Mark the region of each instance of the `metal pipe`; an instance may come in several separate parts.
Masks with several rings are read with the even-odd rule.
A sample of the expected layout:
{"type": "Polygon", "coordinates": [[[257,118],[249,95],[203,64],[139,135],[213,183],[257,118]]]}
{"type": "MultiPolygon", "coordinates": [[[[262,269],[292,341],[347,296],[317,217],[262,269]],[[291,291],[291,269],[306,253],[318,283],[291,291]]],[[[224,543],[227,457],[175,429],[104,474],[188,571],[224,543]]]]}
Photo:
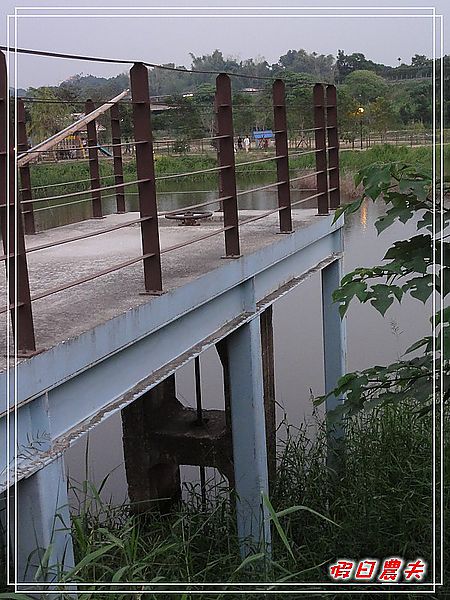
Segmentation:
{"type": "MultiPolygon", "coordinates": [[[[22,202],[22,204],[28,204],[29,202],[50,201],[48,200],[62,199],[68,197],[78,196],[88,194],[94,191],[102,191],[118,187],[118,184],[112,184],[114,185],[104,186],[94,189],[95,190],[90,189],[59,195],[47,197],[36,198],[30,201],[22,202]]],[[[148,180],[143,179],[139,179],[137,180],[129,181],[123,183],[119,185],[123,187],[138,184],[141,182],[148,180]]]]}

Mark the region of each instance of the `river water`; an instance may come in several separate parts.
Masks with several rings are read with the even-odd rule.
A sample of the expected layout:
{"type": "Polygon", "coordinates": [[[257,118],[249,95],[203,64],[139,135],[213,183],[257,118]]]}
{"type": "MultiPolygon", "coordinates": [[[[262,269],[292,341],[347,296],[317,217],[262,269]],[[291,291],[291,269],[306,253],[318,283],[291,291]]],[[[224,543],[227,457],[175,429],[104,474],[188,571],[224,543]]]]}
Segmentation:
{"type": "MultiPolygon", "coordinates": [[[[322,336],[321,325],[320,276],[315,274],[274,304],[274,341],[277,412],[278,420],[285,419],[294,425],[311,418],[312,410],[311,395],[323,394],[322,336]]],[[[417,339],[429,332],[430,308],[417,301],[406,297],[400,306],[396,301],[383,318],[372,307],[355,303],[350,307],[347,318],[348,370],[362,369],[377,364],[386,364],[395,360],[417,339]]],[[[87,477],[97,485],[109,474],[103,497],[119,504],[127,498],[121,438],[121,421],[119,413],[105,421],[66,452],[66,463],[69,476],[79,482],[86,478],[86,461],[88,465],[87,477]]],[[[348,218],[345,227],[344,268],[346,272],[360,266],[372,266],[381,260],[390,244],[397,239],[406,239],[414,233],[414,224],[396,224],[378,236],[373,223],[382,212],[383,205],[366,201],[359,212],[348,218]]],[[[201,354],[203,404],[205,408],[223,408],[222,371],[215,349],[211,349],[201,354]]],[[[218,192],[205,193],[212,185],[185,184],[174,189],[166,186],[159,191],[159,210],[171,210],[216,197],[218,192]]],[[[186,405],[193,406],[195,395],[193,361],[176,372],[177,396],[186,405]]],[[[276,205],[276,194],[270,191],[262,191],[242,196],[241,208],[268,209],[276,205]]],[[[55,226],[81,217],[85,208],[70,207],[57,217],[57,221],[46,212],[42,226],[55,226]]],[[[198,479],[198,467],[182,467],[183,481],[194,482],[198,479]]],[[[263,179],[257,182],[241,181],[240,189],[255,187],[270,182],[263,179]]],[[[136,195],[127,197],[129,209],[136,209],[136,195]]],[[[114,212],[114,198],[105,201],[107,212],[114,212]]],[[[213,478],[218,475],[208,469],[208,476],[213,478]]]]}

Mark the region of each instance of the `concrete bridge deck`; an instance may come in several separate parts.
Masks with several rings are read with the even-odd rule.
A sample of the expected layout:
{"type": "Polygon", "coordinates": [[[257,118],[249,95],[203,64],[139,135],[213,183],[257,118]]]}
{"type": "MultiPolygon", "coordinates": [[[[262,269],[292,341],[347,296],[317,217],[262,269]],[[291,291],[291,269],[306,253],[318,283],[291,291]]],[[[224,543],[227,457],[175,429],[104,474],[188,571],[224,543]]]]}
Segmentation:
{"type": "MultiPolygon", "coordinates": [[[[59,343],[84,333],[130,309],[152,301],[152,296],[142,295],[144,289],[142,261],[132,265],[34,302],[33,309],[37,346],[39,350],[49,349],[59,343]]],[[[32,295],[63,286],[81,278],[89,276],[142,254],[140,223],[108,233],[30,253],[28,257],[29,276],[32,295]]],[[[227,261],[220,258],[224,253],[223,232],[214,236],[164,254],[161,256],[164,292],[168,292],[224,265],[227,261]]],[[[139,213],[111,214],[100,220],[89,220],[48,230],[33,236],[26,236],[26,245],[28,249],[101,230],[138,219],[139,213]]],[[[210,219],[204,220],[197,226],[179,226],[177,222],[159,217],[161,252],[171,246],[188,242],[223,227],[222,213],[215,213],[210,219]]],[[[280,240],[278,229],[278,212],[242,226],[240,230],[242,255],[247,255],[280,240]]],[[[292,211],[294,229],[304,228],[328,217],[318,217],[316,209],[300,209],[292,211]]],[[[0,343],[3,350],[6,345],[6,314],[0,316],[0,343]]],[[[240,221],[262,215],[267,211],[244,210],[239,213],[240,221]]],[[[0,293],[6,298],[5,273],[2,269],[0,293]]],[[[6,357],[4,349],[0,357],[0,372],[6,368],[6,357]]]]}
{"type": "MultiPolygon", "coordinates": [[[[14,539],[19,549],[18,578],[25,577],[28,556],[38,548],[48,548],[69,566],[74,562],[69,532],[52,528],[56,512],[65,523],[70,521],[64,471],[64,453],[73,443],[111,415],[135,405],[167,381],[183,365],[213,346],[224,353],[224,387],[227,380],[231,421],[233,470],[239,538],[257,544],[271,540],[267,509],[261,504],[262,493],[268,493],[265,393],[263,367],[262,320],[269,307],[314,272],[321,272],[324,355],[325,391],[332,390],[345,365],[345,330],[331,296],[342,274],[343,218],[333,223],[334,213],[318,217],[315,209],[293,210],[293,234],[278,235],[278,213],[244,225],[242,221],[264,214],[255,210],[240,212],[241,258],[221,260],[224,250],[223,233],[164,254],[164,249],[196,238],[223,227],[219,213],[199,226],[181,227],[161,217],[160,235],[164,294],[156,296],[140,295],[144,288],[142,262],[32,303],[39,354],[19,361],[14,372],[6,371],[4,356],[0,375],[0,388],[6,391],[6,400],[0,411],[0,445],[7,450],[0,464],[0,492],[13,486],[19,504],[11,507],[10,520],[19,524],[14,539]]],[[[140,225],[132,225],[101,235],[27,254],[32,295],[64,285],[142,254],[140,225]]],[[[57,228],[26,239],[28,249],[135,220],[135,212],[57,228]]],[[[335,406],[338,400],[331,397],[326,409],[335,406]]],[[[6,315],[2,315],[1,331],[5,333],[6,315]]],[[[141,447],[137,437],[133,446],[141,447]]]]}

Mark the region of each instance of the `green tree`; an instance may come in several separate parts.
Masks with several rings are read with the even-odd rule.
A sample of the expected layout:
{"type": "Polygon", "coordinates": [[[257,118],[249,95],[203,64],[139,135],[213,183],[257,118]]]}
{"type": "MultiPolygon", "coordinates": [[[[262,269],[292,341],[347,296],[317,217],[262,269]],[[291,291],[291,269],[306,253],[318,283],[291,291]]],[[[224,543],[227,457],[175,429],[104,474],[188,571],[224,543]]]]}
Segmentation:
{"type": "Polygon", "coordinates": [[[243,136],[250,132],[255,126],[258,120],[255,106],[251,95],[240,92],[233,95],[233,118],[235,135],[239,135],[243,136]]]}
{"type": "MultiPolygon", "coordinates": [[[[382,165],[376,164],[362,169],[356,178],[356,185],[363,183],[364,191],[358,200],[339,209],[335,217],[357,211],[365,199],[384,202],[387,208],[386,213],[378,219],[375,225],[379,233],[398,220],[403,223],[416,218],[417,234],[410,239],[397,241],[387,250],[382,264],[374,267],[356,269],[342,279],[340,288],[334,292],[333,299],[338,302],[342,317],[346,312],[351,301],[356,298],[363,303],[369,302],[383,316],[394,301],[401,302],[406,295],[425,303],[433,292],[433,283],[444,301],[450,292],[449,278],[450,242],[446,242],[447,236],[440,237],[450,221],[450,210],[434,199],[431,174],[402,163],[390,163],[382,165]]],[[[444,402],[450,398],[450,357],[448,347],[450,328],[450,307],[432,316],[432,334],[419,340],[407,349],[403,358],[387,366],[375,366],[360,372],[349,373],[342,377],[330,395],[345,398],[345,403],[336,411],[350,414],[380,404],[395,403],[406,400],[415,402],[419,413],[423,414],[431,409],[434,392],[442,389],[444,402]],[[436,376],[442,366],[443,380],[436,376]]]]}
{"type": "Polygon", "coordinates": [[[53,88],[47,87],[42,87],[34,89],[28,90],[28,96],[40,101],[29,103],[29,110],[30,122],[29,133],[32,139],[33,145],[38,143],[53,135],[62,129],[70,123],[72,110],[70,105],[57,103],[58,97],[53,88]]]}
{"type": "Polygon", "coordinates": [[[368,105],[367,116],[370,129],[385,134],[389,129],[393,129],[398,123],[399,117],[392,102],[391,102],[385,97],[379,97],[368,105]]]}
{"type": "Polygon", "coordinates": [[[297,73],[306,73],[312,75],[317,79],[332,81],[334,72],[335,60],[331,54],[327,55],[306,52],[303,48],[299,50],[290,50],[279,58],[278,65],[274,65],[274,68],[279,67],[286,71],[297,73]]]}
{"type": "Polygon", "coordinates": [[[432,122],[432,81],[421,81],[419,82],[412,82],[405,84],[405,88],[402,95],[398,98],[399,110],[399,114],[404,124],[416,122],[424,123],[430,126],[432,122]]]}
{"type": "Polygon", "coordinates": [[[338,50],[336,62],[337,78],[341,82],[349,75],[354,72],[360,70],[370,71],[378,73],[382,73],[385,67],[384,65],[376,63],[368,59],[361,53],[355,53],[348,55],[345,54],[343,50],[338,50]]]}
{"type": "Polygon", "coordinates": [[[384,96],[388,91],[388,87],[383,78],[372,72],[367,70],[359,70],[348,75],[345,81],[345,85],[350,95],[364,106],[380,97],[384,96]]]}
{"type": "Polygon", "coordinates": [[[316,80],[312,75],[295,73],[286,73],[283,78],[286,86],[286,97],[288,124],[289,130],[308,128],[313,126],[313,86],[316,80]]]}

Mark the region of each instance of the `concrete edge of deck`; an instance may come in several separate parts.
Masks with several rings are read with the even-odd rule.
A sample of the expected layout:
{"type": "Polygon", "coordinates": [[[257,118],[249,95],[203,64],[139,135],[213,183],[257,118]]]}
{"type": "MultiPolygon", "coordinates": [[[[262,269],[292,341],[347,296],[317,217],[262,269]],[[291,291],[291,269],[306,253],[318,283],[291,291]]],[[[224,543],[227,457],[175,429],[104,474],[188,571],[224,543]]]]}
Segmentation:
{"type": "MultiPolygon", "coordinates": [[[[317,222],[291,234],[280,237],[279,241],[258,251],[235,260],[225,261],[222,267],[213,270],[189,283],[161,295],[153,297],[145,304],[133,308],[81,335],[61,341],[51,348],[26,360],[19,362],[17,369],[20,385],[17,403],[40,395],[100,361],[140,339],[149,335],[186,313],[223,294],[229,289],[265,271],[265,270],[342,227],[343,221],[332,224],[333,216],[319,218],[317,222]],[[88,346],[89,353],[85,354],[88,346]]],[[[260,282],[265,291],[254,290],[257,296],[268,295],[272,290],[266,288],[268,282],[260,282]]],[[[0,385],[5,384],[6,372],[1,372],[0,377],[0,385]]],[[[15,370],[13,365],[9,371],[15,370]]]]}

